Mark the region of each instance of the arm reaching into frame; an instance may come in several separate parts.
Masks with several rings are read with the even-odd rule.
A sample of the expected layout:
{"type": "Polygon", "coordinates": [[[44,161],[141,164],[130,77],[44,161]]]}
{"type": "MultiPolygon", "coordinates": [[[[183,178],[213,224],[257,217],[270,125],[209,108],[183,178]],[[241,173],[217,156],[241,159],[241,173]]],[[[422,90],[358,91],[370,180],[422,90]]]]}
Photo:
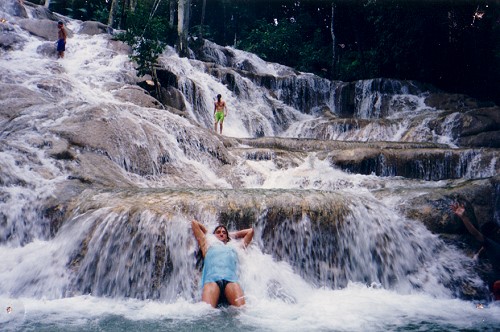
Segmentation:
{"type": "Polygon", "coordinates": [[[465,209],[464,205],[457,202],[458,203],[453,203],[451,206],[451,210],[461,219],[465,227],[466,227],[470,234],[474,236],[479,242],[484,243],[484,237],[481,232],[476,229],[472,223],[469,218],[465,213],[465,209]]]}

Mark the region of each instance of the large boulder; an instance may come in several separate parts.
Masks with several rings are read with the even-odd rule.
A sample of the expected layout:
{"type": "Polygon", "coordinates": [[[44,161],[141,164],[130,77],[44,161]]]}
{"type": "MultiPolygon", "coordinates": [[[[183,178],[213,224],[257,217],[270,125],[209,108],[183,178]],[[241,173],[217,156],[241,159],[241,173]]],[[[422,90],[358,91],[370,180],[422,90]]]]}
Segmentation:
{"type": "Polygon", "coordinates": [[[177,89],[173,87],[169,86],[165,88],[161,87],[161,100],[164,105],[169,106],[182,112],[186,112],[186,103],[182,93],[177,89]]]}
{"type": "Polygon", "coordinates": [[[29,89],[19,84],[8,84],[0,83],[0,122],[3,120],[11,120],[18,116],[28,108],[34,105],[39,105],[48,103],[49,101],[45,98],[29,89]]]}
{"type": "Polygon", "coordinates": [[[425,101],[426,105],[440,110],[457,111],[467,111],[479,108],[485,107],[489,107],[494,106],[493,103],[489,102],[480,101],[466,95],[459,94],[455,94],[440,92],[436,92],[429,94],[425,101]]]}
{"type": "Polygon", "coordinates": [[[22,49],[26,41],[26,39],[22,37],[15,33],[14,26],[7,21],[0,24],[0,48],[7,51],[12,50],[17,50],[22,49]]]}
{"type": "Polygon", "coordinates": [[[44,1],[46,0],[42,0],[42,3],[39,5],[32,4],[28,2],[25,1],[25,5],[28,5],[34,8],[31,10],[32,16],[33,18],[38,19],[45,19],[54,21],[58,21],[61,20],[65,22],[66,18],[60,15],[53,12],[48,8],[44,6],[44,1]]]}
{"type": "Polygon", "coordinates": [[[2,11],[8,14],[13,16],[26,18],[28,17],[27,12],[23,5],[17,0],[3,0],[1,1],[0,2],[0,11],[2,11]]]}
{"type": "Polygon", "coordinates": [[[113,91],[113,95],[117,98],[123,101],[128,101],[142,107],[155,108],[162,109],[163,107],[161,103],[150,95],[144,90],[138,86],[126,85],[117,90],[113,91]]]}
{"type": "Polygon", "coordinates": [[[93,35],[102,34],[106,34],[112,31],[112,29],[108,26],[100,22],[92,21],[86,21],[81,24],[80,30],[77,32],[81,34],[93,35]]]}
{"type": "Polygon", "coordinates": [[[45,42],[37,47],[37,53],[46,57],[51,57],[56,58],[58,57],[57,50],[57,46],[56,42],[45,42]]]}
{"type": "Polygon", "coordinates": [[[497,205],[495,192],[500,185],[500,175],[489,179],[485,179],[465,181],[460,180],[448,188],[433,189],[433,191],[415,195],[400,206],[406,215],[411,218],[418,220],[425,224],[428,229],[435,233],[442,234],[460,234],[464,235],[468,233],[460,219],[456,218],[450,209],[450,205],[457,201],[465,203],[467,211],[473,222],[480,229],[485,225],[489,223],[495,223],[495,216],[498,212],[499,207],[497,205]]]}
{"type": "Polygon", "coordinates": [[[426,100],[427,105],[438,109],[444,111],[443,115],[430,122],[429,126],[438,134],[451,133],[457,144],[464,147],[481,147],[500,148],[500,107],[488,102],[479,101],[464,95],[454,94],[436,93],[438,94],[431,94],[426,100]]]}
{"type": "MultiPolygon", "coordinates": [[[[396,95],[419,95],[425,92],[433,92],[437,90],[431,85],[415,81],[407,81],[384,78],[375,78],[375,79],[355,81],[353,82],[337,82],[334,88],[336,97],[335,99],[336,113],[341,117],[346,118],[358,116],[359,109],[361,104],[371,105],[368,111],[374,113],[369,118],[381,118],[390,114],[390,112],[394,112],[393,97],[396,95]]],[[[400,100],[400,107],[411,106],[413,102],[411,99],[405,100],[404,98],[400,100]]]]}
{"type": "Polygon", "coordinates": [[[484,149],[479,159],[477,151],[469,149],[430,148],[396,149],[385,148],[382,146],[378,148],[354,148],[330,152],[328,157],[331,164],[353,173],[369,175],[374,174],[378,176],[401,176],[407,178],[437,181],[440,180],[464,178],[472,168],[477,168],[485,171],[500,173],[500,166],[495,162],[499,155],[497,151],[484,149]]]}
{"type": "Polygon", "coordinates": [[[123,54],[131,54],[132,52],[132,47],[123,42],[118,40],[109,39],[108,42],[108,47],[112,50],[118,53],[123,54]]]}
{"type": "MultiPolygon", "coordinates": [[[[58,32],[57,21],[54,21],[46,19],[22,19],[18,21],[19,26],[30,33],[45,40],[53,40],[53,41],[57,40],[58,32]]],[[[67,33],[67,37],[69,38],[73,37],[73,33],[69,28],[65,27],[67,33]]]]}
{"type": "Polygon", "coordinates": [[[500,131],[487,131],[489,132],[477,133],[479,134],[459,138],[459,143],[461,146],[474,147],[483,147],[496,148],[500,148],[500,131]]]}
{"type": "Polygon", "coordinates": [[[461,131],[459,141],[460,146],[478,147],[483,147],[500,148],[500,107],[495,106],[493,107],[481,108],[472,110],[465,113],[461,118],[459,123],[461,127],[461,131]]]}

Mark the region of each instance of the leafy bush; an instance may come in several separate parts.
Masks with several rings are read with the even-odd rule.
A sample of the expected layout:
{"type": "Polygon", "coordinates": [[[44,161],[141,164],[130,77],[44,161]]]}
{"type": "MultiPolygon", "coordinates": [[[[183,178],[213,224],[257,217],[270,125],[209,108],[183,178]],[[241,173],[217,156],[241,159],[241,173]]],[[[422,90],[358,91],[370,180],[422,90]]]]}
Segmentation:
{"type": "Polygon", "coordinates": [[[125,32],[117,36],[117,39],[122,40],[132,47],[132,53],[129,57],[138,65],[137,70],[140,77],[146,74],[153,74],[153,69],[157,61],[158,57],[164,50],[166,46],[168,25],[165,19],[159,16],[150,17],[150,9],[142,3],[139,3],[135,10],[127,13],[127,28],[125,32]]]}

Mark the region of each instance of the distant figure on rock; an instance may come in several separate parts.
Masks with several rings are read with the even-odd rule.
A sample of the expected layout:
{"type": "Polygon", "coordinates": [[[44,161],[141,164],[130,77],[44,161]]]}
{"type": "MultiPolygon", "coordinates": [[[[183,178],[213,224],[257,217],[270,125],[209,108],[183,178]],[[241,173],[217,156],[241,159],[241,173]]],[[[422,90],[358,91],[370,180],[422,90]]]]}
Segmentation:
{"type": "Polygon", "coordinates": [[[64,58],[65,47],[66,43],[67,34],[62,21],[58,21],[58,37],[57,46],[58,58],[64,58]]]}
{"type": "Polygon", "coordinates": [[[204,261],[202,276],[202,301],[207,303],[216,308],[217,306],[226,302],[230,305],[238,307],[245,305],[245,299],[243,291],[238,282],[238,258],[235,245],[230,243],[231,238],[238,239],[243,239],[243,242],[238,244],[246,248],[251,241],[254,234],[253,228],[245,229],[229,234],[226,227],[222,225],[217,226],[213,233],[216,236],[207,235],[207,230],[202,224],[195,220],[192,220],[192,230],[201,250],[204,261]]]}
{"type": "Polygon", "coordinates": [[[226,103],[222,98],[221,94],[217,94],[217,101],[215,101],[214,106],[214,119],[215,117],[214,129],[217,133],[217,124],[219,121],[220,125],[220,134],[222,134],[224,118],[227,116],[227,110],[226,103]]]}
{"type": "Polygon", "coordinates": [[[473,224],[465,212],[465,208],[463,204],[459,203],[453,203],[451,206],[451,210],[460,218],[471,235],[473,235],[476,240],[482,244],[482,246],[477,255],[484,251],[491,262],[493,266],[493,275],[491,279],[496,281],[493,282],[491,286],[495,301],[500,301],[500,243],[495,241],[484,232],[480,232],[473,224]]]}

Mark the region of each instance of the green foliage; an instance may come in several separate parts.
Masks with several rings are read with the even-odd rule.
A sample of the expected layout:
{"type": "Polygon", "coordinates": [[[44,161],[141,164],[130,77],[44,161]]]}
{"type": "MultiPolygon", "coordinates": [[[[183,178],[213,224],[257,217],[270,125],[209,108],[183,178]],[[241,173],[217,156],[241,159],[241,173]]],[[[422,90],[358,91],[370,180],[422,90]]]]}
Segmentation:
{"type": "Polygon", "coordinates": [[[110,10],[106,7],[105,6],[97,8],[96,9],[93,14],[93,20],[106,24],[108,23],[109,11],[110,10]]]}
{"type": "Polygon", "coordinates": [[[138,67],[137,66],[138,75],[142,76],[152,72],[152,67],[156,64],[158,56],[163,52],[164,48],[164,44],[150,39],[138,38],[136,42],[132,45],[134,50],[133,54],[130,56],[133,61],[137,63],[138,67]]]}
{"type": "MultiPolygon", "coordinates": [[[[500,103],[500,87],[497,83],[500,70],[500,3],[486,0],[462,1],[444,0],[440,1],[366,0],[353,1],[337,0],[303,0],[299,1],[281,0],[207,0],[204,18],[201,23],[203,1],[191,1],[190,34],[197,37],[202,31],[203,37],[221,45],[231,45],[255,53],[264,59],[330,78],[348,81],[378,77],[389,77],[397,79],[413,79],[431,83],[443,89],[480,96],[491,97],[500,103]],[[335,63],[332,58],[332,42],[330,30],[332,4],[335,4],[334,28],[336,39],[335,63]],[[485,11],[483,17],[471,20],[478,9],[485,11]]],[[[155,0],[139,0],[135,12],[123,12],[122,6],[128,6],[130,2],[119,2],[119,14],[114,17],[126,32],[122,38],[134,48],[133,60],[137,62],[141,73],[148,72],[167,43],[173,44],[177,38],[174,28],[169,29],[165,21],[169,16],[169,3],[176,0],[162,0],[155,15],[149,22],[149,15],[155,0]]],[[[50,10],[82,20],[95,20],[106,23],[112,1],[105,0],[52,0],[50,10]]]]}
{"type": "Polygon", "coordinates": [[[296,43],[296,38],[299,34],[299,25],[286,20],[276,25],[265,21],[260,21],[255,29],[252,30],[248,36],[239,46],[248,51],[259,55],[266,60],[274,62],[279,62],[285,59],[292,65],[296,65],[300,50],[296,43]]]}
{"type": "Polygon", "coordinates": [[[313,32],[311,38],[304,38],[303,27],[299,21],[284,19],[276,23],[272,23],[262,20],[258,22],[256,27],[249,32],[245,39],[238,44],[239,47],[247,51],[258,55],[267,61],[282,63],[302,71],[314,72],[320,74],[324,74],[324,69],[328,67],[327,57],[328,49],[321,48],[322,40],[321,33],[319,29],[313,32]]]}
{"type": "Polygon", "coordinates": [[[138,64],[137,69],[139,76],[152,73],[153,68],[157,61],[158,57],[164,50],[166,45],[168,26],[165,18],[156,16],[150,17],[151,8],[143,3],[139,3],[134,12],[127,12],[127,27],[126,32],[116,37],[125,42],[132,47],[132,53],[129,57],[138,64]]]}
{"type": "Polygon", "coordinates": [[[50,10],[66,15],[75,19],[84,20],[84,21],[89,20],[99,21],[103,23],[107,23],[107,13],[109,13],[109,3],[105,0],[52,0],[50,3],[50,10]]]}
{"type": "Polygon", "coordinates": [[[190,34],[194,36],[200,36],[201,33],[203,39],[213,40],[214,38],[213,29],[208,25],[202,25],[204,26],[199,25],[195,25],[190,28],[190,34]]]}

